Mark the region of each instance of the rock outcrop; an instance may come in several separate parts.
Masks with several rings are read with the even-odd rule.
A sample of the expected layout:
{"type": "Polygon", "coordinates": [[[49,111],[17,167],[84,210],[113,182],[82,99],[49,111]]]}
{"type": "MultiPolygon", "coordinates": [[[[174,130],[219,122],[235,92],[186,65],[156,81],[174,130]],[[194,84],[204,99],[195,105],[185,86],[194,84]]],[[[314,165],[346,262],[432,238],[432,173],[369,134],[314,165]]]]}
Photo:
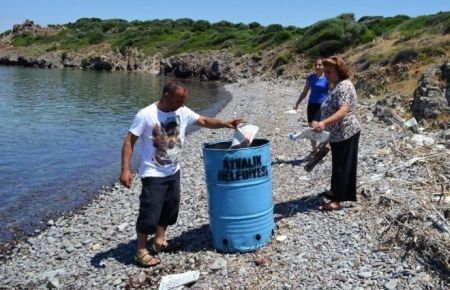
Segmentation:
{"type": "Polygon", "coordinates": [[[414,98],[410,108],[414,116],[418,120],[443,118],[450,113],[449,101],[450,97],[449,93],[450,79],[450,63],[445,63],[442,65],[434,66],[428,69],[428,70],[420,79],[418,88],[414,91],[414,98]]]}
{"type": "Polygon", "coordinates": [[[402,124],[404,121],[400,115],[405,112],[403,103],[405,102],[406,97],[395,93],[391,93],[384,96],[384,98],[376,103],[373,109],[373,115],[377,117],[381,121],[389,125],[396,124],[402,124]]]}
{"type": "Polygon", "coordinates": [[[48,35],[51,30],[52,29],[46,28],[42,28],[40,25],[34,24],[34,22],[30,20],[26,20],[25,22],[21,24],[17,24],[13,26],[13,30],[12,31],[15,36],[21,35],[45,36],[48,35]]]}
{"type": "Polygon", "coordinates": [[[231,57],[225,54],[219,54],[214,55],[184,54],[162,59],[160,63],[160,74],[165,75],[173,75],[178,78],[198,78],[202,80],[219,80],[230,83],[238,81],[238,70],[231,57]]]}

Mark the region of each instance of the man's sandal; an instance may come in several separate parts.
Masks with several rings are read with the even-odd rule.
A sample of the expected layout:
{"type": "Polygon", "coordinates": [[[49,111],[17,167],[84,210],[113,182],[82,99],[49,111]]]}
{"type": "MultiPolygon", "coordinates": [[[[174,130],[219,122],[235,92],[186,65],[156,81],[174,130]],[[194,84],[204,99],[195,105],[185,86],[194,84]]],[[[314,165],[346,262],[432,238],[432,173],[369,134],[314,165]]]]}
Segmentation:
{"type": "Polygon", "coordinates": [[[173,241],[169,242],[166,240],[160,245],[156,245],[154,242],[152,245],[153,250],[155,253],[164,252],[171,252],[175,250],[180,248],[182,246],[181,242],[177,241],[173,241]]]}
{"type": "Polygon", "coordinates": [[[161,263],[161,261],[158,257],[150,255],[150,254],[147,249],[143,249],[145,250],[139,250],[136,255],[135,259],[137,263],[141,266],[146,267],[153,267],[161,263]]]}

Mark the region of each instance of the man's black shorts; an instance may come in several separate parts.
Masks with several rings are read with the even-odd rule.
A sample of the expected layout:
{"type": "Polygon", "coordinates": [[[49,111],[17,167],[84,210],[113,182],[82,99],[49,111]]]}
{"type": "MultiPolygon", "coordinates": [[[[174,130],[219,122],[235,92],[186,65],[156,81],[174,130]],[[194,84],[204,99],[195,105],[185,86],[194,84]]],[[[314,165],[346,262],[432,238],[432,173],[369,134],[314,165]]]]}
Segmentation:
{"type": "Polygon", "coordinates": [[[321,121],[321,108],[320,110],[321,104],[319,103],[308,103],[307,110],[307,117],[308,123],[311,123],[313,121],[317,121],[317,122],[321,121]]]}
{"type": "Polygon", "coordinates": [[[165,177],[148,177],[142,178],[142,191],[140,197],[140,202],[139,213],[136,225],[136,230],[140,233],[150,235],[155,233],[157,225],[165,226],[175,224],[177,220],[179,210],[180,198],[180,170],[173,175],[165,177]]]}

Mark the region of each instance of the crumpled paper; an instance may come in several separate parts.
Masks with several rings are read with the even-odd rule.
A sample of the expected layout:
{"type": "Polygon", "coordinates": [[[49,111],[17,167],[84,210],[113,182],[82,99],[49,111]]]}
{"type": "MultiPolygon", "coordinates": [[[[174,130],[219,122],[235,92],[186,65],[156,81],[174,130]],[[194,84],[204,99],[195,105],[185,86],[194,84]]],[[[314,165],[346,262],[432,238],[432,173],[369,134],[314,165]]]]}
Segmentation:
{"type": "Polygon", "coordinates": [[[234,149],[237,148],[241,148],[250,146],[259,128],[258,126],[250,124],[247,124],[237,128],[235,131],[232,142],[230,148],[234,149]]]}

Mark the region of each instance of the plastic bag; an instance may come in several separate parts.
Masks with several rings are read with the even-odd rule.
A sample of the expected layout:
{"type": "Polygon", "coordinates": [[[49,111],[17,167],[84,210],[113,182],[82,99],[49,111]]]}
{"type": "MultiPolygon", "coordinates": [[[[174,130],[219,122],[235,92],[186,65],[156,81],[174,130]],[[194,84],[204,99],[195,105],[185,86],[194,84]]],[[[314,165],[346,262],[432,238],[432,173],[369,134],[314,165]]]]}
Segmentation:
{"type": "Polygon", "coordinates": [[[327,131],[320,132],[320,133],[315,131],[311,128],[305,128],[298,132],[293,132],[288,135],[289,139],[293,141],[298,139],[301,138],[305,138],[322,143],[327,141],[329,138],[330,133],[327,131]]]}

